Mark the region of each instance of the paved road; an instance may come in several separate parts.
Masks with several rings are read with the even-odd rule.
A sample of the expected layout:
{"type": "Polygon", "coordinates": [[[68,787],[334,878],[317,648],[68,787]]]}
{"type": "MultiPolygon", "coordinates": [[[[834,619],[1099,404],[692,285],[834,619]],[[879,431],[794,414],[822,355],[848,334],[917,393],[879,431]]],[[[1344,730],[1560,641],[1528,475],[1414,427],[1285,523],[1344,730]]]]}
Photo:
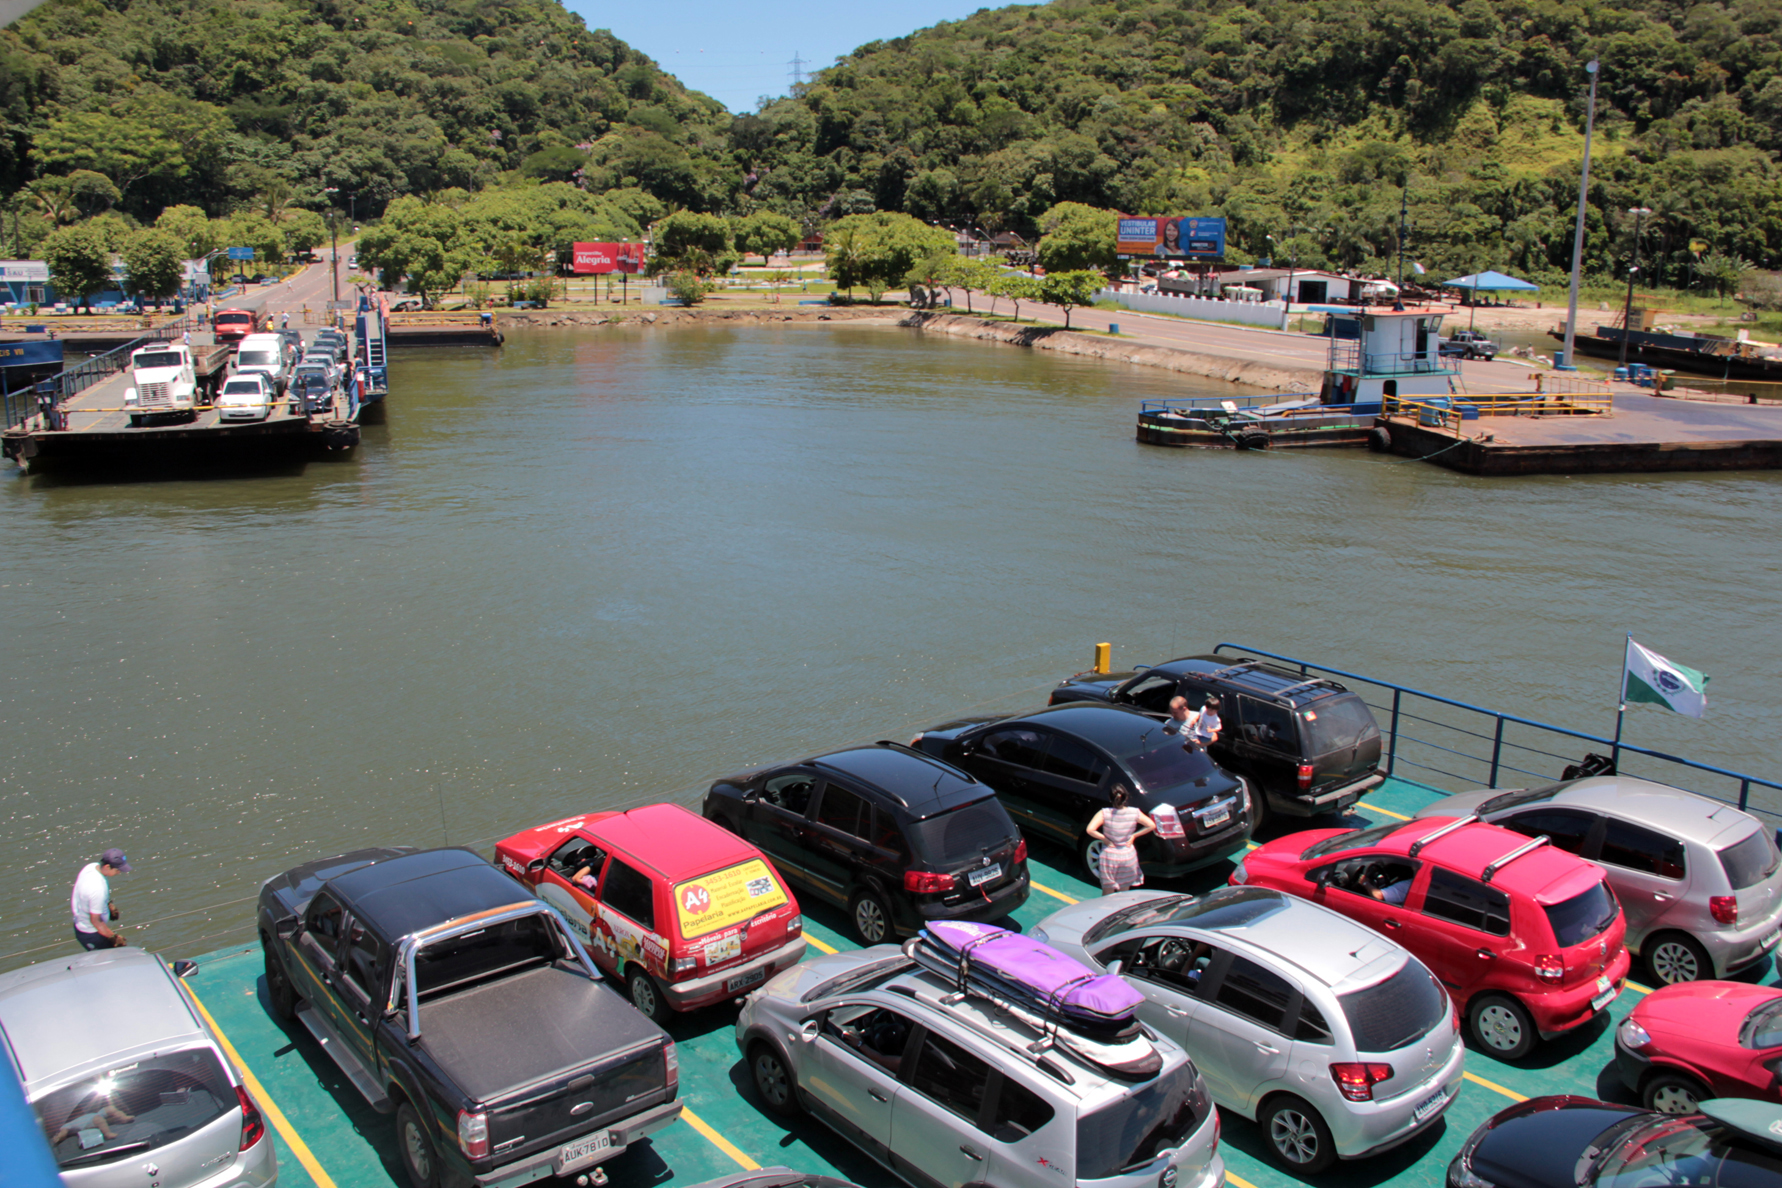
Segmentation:
{"type": "MultiPolygon", "coordinates": [[[[284,281],[268,285],[250,285],[238,293],[212,302],[212,309],[235,308],[269,312],[276,318],[289,312],[291,325],[299,327],[323,325],[328,319],[327,302],[332,298],[333,290],[327,252],[323,251],[323,263],[308,266],[284,281]]],[[[348,250],[343,244],[339,261],[339,280],[342,299],[351,299],[354,290],[346,283],[348,250]]]]}

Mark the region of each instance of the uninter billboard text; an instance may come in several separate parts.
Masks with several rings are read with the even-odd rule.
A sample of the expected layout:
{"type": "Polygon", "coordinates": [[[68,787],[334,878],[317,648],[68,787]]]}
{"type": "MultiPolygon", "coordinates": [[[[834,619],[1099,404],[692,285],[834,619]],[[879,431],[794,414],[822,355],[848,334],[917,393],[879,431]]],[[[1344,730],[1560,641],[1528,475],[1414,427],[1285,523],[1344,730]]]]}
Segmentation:
{"type": "Polygon", "coordinates": [[[1117,255],[1193,259],[1221,258],[1225,250],[1226,220],[1222,218],[1190,217],[1121,217],[1117,221],[1117,255]]]}

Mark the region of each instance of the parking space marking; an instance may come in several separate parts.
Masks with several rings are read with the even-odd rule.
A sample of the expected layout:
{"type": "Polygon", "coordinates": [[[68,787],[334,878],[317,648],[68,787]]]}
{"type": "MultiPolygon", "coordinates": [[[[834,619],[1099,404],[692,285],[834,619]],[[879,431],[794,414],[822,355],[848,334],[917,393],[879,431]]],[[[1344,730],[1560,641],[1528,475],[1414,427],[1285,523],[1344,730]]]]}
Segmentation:
{"type": "Polygon", "coordinates": [[[719,1133],[690,1109],[683,1105],[681,1117],[699,1133],[743,1168],[749,1171],[759,1170],[761,1166],[719,1133]]]}
{"type": "Polygon", "coordinates": [[[838,950],[834,947],[806,932],[804,938],[808,944],[818,949],[827,955],[834,955],[838,950]]]}
{"type": "Polygon", "coordinates": [[[1524,1102],[1530,1099],[1523,1095],[1478,1076],[1470,1072],[1463,1072],[1464,1079],[1465,1079],[1518,1102],[1524,1102]]]}
{"type": "Polygon", "coordinates": [[[1626,988],[1641,994],[1650,994],[1654,992],[1651,989],[1628,979],[1625,983],[1626,988]]]}
{"type": "Polygon", "coordinates": [[[1414,819],[1410,816],[1403,814],[1366,802],[1359,802],[1357,806],[1373,812],[1378,812],[1397,819],[1406,821],[1414,819]]]}
{"type": "Polygon", "coordinates": [[[1031,887],[1068,904],[1078,904],[1079,900],[1034,881],[1029,880],[1031,887]]]}
{"type": "Polygon", "coordinates": [[[250,1093],[309,1174],[317,1188],[336,1188],[336,1184],[321,1166],[303,1140],[257,1078],[190,985],[185,988],[207,1023],[218,1038],[226,1054],[240,1074],[250,1093]]]}
{"type": "Polygon", "coordinates": [[[1256,1186],[1250,1182],[1232,1172],[1228,1168],[1225,1175],[1226,1182],[1238,1188],[1256,1188],[1256,1186]]]}

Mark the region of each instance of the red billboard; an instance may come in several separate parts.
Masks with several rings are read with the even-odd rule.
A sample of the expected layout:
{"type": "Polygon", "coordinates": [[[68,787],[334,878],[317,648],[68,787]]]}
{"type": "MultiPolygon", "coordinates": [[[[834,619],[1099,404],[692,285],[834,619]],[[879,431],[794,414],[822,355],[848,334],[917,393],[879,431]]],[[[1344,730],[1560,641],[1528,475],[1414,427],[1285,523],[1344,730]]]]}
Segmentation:
{"type": "Polygon", "coordinates": [[[573,274],[609,274],[615,272],[634,274],[642,271],[644,265],[645,245],[638,243],[595,243],[575,242],[573,246],[573,274]]]}

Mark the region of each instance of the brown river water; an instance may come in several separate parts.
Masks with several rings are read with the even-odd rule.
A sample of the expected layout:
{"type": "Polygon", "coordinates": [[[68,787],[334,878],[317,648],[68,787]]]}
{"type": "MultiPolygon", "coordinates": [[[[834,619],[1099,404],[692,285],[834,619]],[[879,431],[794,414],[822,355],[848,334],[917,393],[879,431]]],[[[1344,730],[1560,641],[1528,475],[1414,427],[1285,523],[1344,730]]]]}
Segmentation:
{"type": "Polygon", "coordinates": [[[130,936],[173,957],[250,939],[256,885],[296,861],[371,844],[474,844],[583,809],[697,797],[713,778],[748,765],[914,731],[963,712],[1036,706],[1105,639],[1119,668],[1240,642],[1593,732],[1612,733],[1624,634],[1713,676],[1705,721],[1631,709],[1627,740],[1774,779],[1782,769],[1773,683],[1782,669],[1782,476],[1771,473],[1482,480],[1358,451],[1184,452],[1137,445],[1132,434],[1139,399],[1228,392],[1168,373],[871,327],[806,327],[517,333],[500,352],[437,350],[395,356],[387,424],[369,427],[356,455],[293,473],[186,482],[76,483],[5,473],[0,494],[12,544],[0,559],[6,617],[0,672],[1,969],[71,951],[68,887],[80,863],[117,844],[136,867],[113,885],[130,936]]]}

